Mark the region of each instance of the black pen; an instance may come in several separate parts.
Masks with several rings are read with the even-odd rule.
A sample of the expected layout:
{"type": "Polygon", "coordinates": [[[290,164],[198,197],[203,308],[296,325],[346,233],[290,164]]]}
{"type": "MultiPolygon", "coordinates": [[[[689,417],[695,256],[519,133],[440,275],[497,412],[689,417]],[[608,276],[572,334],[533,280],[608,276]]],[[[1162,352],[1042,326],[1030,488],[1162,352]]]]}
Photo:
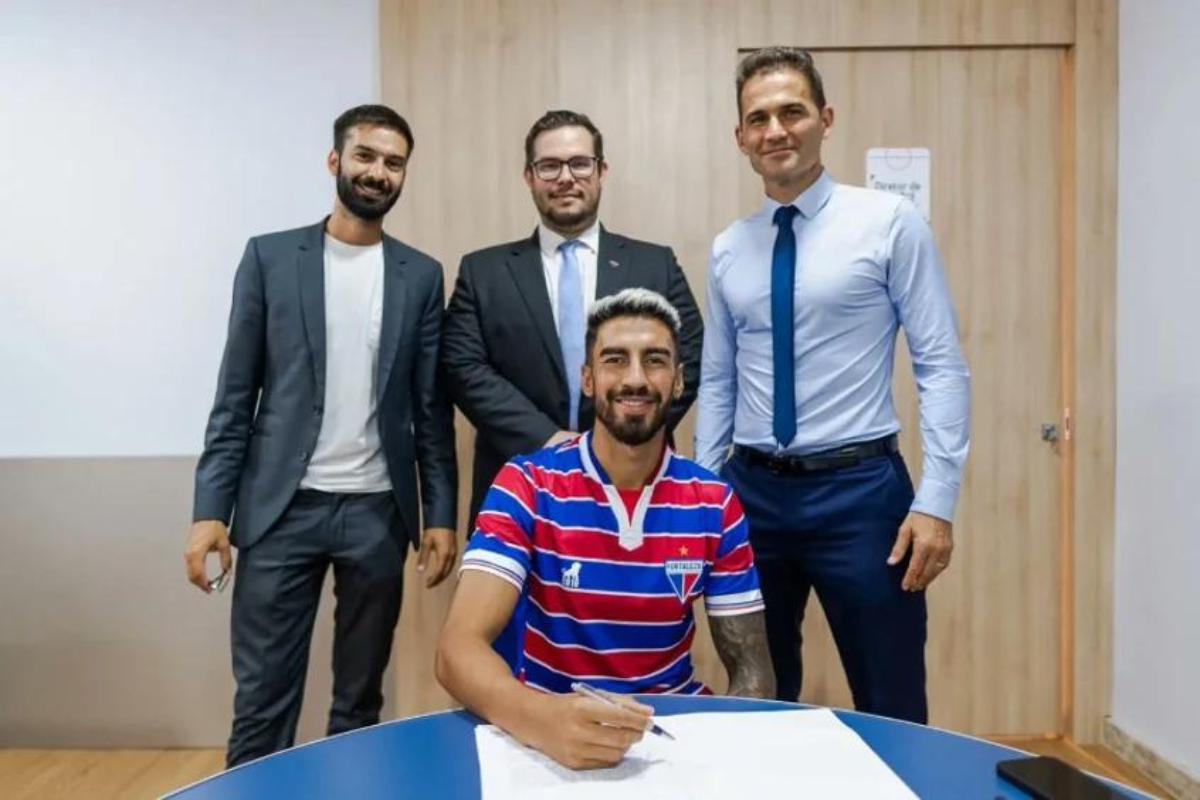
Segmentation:
{"type": "MultiPolygon", "coordinates": [[[[602,694],[592,687],[582,682],[573,682],[570,687],[574,692],[583,696],[611,706],[619,707],[620,704],[602,694]]],[[[675,737],[671,734],[656,724],[652,723],[651,727],[647,729],[651,733],[662,736],[674,741],[675,737]]]]}

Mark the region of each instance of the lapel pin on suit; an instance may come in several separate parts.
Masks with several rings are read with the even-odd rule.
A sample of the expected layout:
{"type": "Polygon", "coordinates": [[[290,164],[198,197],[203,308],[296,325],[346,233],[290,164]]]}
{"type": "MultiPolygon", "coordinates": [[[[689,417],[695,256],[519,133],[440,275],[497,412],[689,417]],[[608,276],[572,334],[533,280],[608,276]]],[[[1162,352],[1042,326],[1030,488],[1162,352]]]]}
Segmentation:
{"type": "Polygon", "coordinates": [[[611,260],[611,259],[608,261],[608,265],[613,268],[619,267],[621,265],[615,260],[611,260]]]}

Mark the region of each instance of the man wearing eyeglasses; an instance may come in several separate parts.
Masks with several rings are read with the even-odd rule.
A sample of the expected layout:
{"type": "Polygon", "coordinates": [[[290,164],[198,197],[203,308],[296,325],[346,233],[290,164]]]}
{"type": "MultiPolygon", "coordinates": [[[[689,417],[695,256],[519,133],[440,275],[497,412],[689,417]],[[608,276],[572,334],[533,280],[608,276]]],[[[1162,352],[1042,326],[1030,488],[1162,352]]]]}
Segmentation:
{"type": "Polygon", "coordinates": [[[449,394],[476,428],[471,508],[471,526],[487,490],[506,461],[516,455],[530,453],[592,428],[595,404],[581,392],[586,310],[593,301],[632,287],[649,288],[669,299],[681,317],[680,352],[685,389],[669,410],[668,431],[678,424],[696,397],[703,326],[695,301],[671,248],[614,234],[600,225],[598,211],[608,165],[604,158],[602,134],[584,114],[554,109],[536,121],[526,136],[524,178],[541,219],[532,236],[465,255],[445,317],[441,358],[449,394]]]}

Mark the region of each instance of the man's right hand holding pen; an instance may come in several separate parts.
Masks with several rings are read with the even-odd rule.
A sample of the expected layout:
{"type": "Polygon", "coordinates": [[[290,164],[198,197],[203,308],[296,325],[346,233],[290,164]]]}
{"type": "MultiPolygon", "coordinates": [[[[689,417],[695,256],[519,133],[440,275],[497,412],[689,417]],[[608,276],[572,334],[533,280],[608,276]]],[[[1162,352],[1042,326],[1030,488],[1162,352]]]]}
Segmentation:
{"type": "MultiPolygon", "coordinates": [[[[571,687],[573,692],[609,705],[618,705],[618,695],[601,691],[581,682],[572,682],[571,687]]],[[[647,730],[653,734],[674,740],[674,736],[652,721],[647,730]]]]}
{"type": "Polygon", "coordinates": [[[652,726],[653,708],[627,696],[603,692],[607,702],[578,694],[544,695],[537,700],[535,715],[541,718],[530,734],[528,744],[545,753],[559,763],[571,769],[591,769],[612,767],[618,764],[632,745],[639,741],[652,726]]]}
{"type": "Polygon", "coordinates": [[[555,695],[531,687],[518,680],[493,645],[511,617],[520,594],[510,583],[478,570],[464,571],[437,646],[434,668],[439,681],[471,711],[501,729],[523,744],[541,751],[561,765],[573,769],[596,769],[618,765],[630,747],[653,728],[653,708],[628,696],[597,690],[592,698],[577,691],[555,695]]]}

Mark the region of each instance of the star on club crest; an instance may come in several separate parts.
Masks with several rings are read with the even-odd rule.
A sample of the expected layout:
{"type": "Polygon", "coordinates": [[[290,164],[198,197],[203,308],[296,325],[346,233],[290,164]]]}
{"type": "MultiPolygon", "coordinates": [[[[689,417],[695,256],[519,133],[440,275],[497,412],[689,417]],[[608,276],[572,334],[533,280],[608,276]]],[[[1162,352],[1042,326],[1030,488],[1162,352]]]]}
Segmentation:
{"type": "Polygon", "coordinates": [[[704,560],[688,558],[689,548],[685,545],[681,545],[678,549],[680,558],[665,560],[664,565],[665,572],[674,592],[680,600],[687,603],[704,569],[704,560]]]}

